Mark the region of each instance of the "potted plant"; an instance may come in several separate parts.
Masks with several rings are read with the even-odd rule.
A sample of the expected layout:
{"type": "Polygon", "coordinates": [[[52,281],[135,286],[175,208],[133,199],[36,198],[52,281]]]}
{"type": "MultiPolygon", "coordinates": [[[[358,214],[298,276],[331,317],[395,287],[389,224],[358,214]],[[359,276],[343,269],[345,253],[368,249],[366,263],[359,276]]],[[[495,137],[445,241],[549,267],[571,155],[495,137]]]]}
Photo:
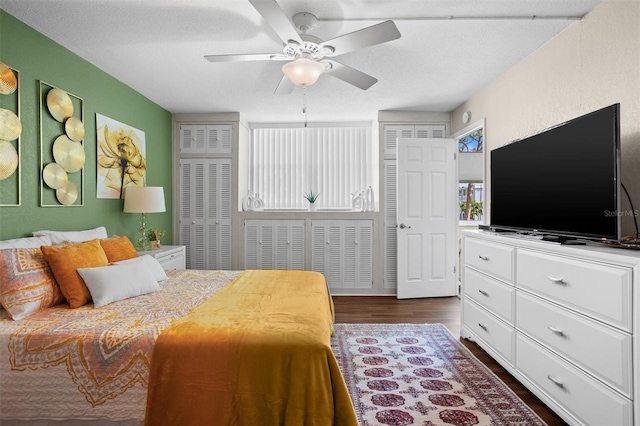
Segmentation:
{"type": "Polygon", "coordinates": [[[160,249],[161,247],[160,241],[161,237],[165,235],[165,231],[164,231],[157,229],[151,228],[147,230],[147,235],[151,249],[154,250],[160,249]]]}
{"type": "Polygon", "coordinates": [[[319,196],[319,192],[318,192],[311,190],[310,191],[303,194],[304,198],[309,202],[309,210],[312,211],[316,211],[316,204],[315,204],[319,196]]]}

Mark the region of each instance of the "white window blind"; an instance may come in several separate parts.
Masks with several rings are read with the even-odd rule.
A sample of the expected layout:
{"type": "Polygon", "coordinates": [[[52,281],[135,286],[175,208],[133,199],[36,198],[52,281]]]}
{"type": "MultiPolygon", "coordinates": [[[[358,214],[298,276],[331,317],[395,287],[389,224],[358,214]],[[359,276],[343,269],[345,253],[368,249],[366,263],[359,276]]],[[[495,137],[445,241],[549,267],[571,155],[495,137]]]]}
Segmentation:
{"type": "Polygon", "coordinates": [[[282,210],[297,209],[307,209],[308,203],[302,194],[311,190],[321,193],[316,204],[322,209],[351,209],[352,193],[361,192],[373,185],[373,157],[371,126],[354,126],[350,127],[282,128],[252,128],[250,192],[257,194],[262,198],[266,209],[282,210]]]}

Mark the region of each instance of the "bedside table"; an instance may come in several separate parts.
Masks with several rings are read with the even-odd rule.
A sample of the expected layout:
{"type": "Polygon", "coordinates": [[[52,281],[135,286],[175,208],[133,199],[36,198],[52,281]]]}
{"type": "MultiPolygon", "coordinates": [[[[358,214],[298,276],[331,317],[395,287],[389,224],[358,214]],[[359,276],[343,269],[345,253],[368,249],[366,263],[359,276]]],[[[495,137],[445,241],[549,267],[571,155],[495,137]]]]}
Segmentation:
{"type": "Polygon", "coordinates": [[[148,255],[152,256],[160,263],[164,270],[168,270],[175,269],[182,270],[186,268],[186,250],[185,246],[181,246],[163,245],[160,249],[154,250],[138,251],[138,256],[148,255]]]}

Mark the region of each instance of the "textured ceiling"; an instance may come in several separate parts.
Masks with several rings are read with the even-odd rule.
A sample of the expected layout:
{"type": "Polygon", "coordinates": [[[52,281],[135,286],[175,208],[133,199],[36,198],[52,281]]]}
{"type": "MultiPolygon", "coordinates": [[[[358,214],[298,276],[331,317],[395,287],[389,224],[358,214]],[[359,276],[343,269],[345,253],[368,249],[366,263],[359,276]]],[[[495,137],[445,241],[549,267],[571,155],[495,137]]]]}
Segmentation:
{"type": "MultiPolygon", "coordinates": [[[[282,42],[247,0],[0,0],[1,8],[172,112],[208,112],[239,111],[248,122],[302,122],[303,88],[296,88],[291,95],[277,95],[273,93],[282,76],[282,62],[255,62],[211,63],[203,58],[207,54],[272,53],[281,52],[282,42]]],[[[400,39],[346,54],[338,58],[343,63],[376,77],[379,81],[365,92],[329,75],[323,75],[316,84],[306,89],[309,121],[375,120],[378,110],[450,111],[592,9],[601,0],[322,0],[279,0],[279,4],[289,18],[299,12],[310,12],[321,20],[312,34],[324,40],[393,18],[401,34],[400,39]]]]}

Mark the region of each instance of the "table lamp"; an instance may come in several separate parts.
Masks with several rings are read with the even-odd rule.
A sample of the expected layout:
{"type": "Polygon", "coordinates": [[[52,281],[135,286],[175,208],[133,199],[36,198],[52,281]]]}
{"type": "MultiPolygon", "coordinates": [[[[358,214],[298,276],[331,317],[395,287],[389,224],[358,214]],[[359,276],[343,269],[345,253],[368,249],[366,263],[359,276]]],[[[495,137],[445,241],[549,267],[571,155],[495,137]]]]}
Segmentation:
{"type": "Polygon", "coordinates": [[[165,212],[165,204],[163,187],[139,186],[125,186],[124,203],[124,207],[123,211],[127,213],[141,213],[141,224],[139,230],[140,236],[138,243],[141,250],[145,250],[149,249],[145,213],[152,213],[165,212]]]}

